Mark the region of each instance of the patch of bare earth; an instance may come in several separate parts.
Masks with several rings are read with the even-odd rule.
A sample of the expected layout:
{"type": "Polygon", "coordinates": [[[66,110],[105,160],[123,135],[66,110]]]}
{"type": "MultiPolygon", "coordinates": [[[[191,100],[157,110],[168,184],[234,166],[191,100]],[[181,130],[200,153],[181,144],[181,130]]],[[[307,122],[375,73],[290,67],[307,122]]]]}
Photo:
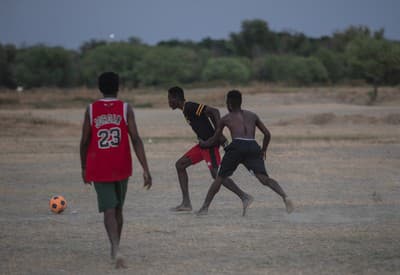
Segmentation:
{"type": "MultiPolygon", "coordinates": [[[[169,110],[164,97],[157,98],[160,108],[135,108],[136,119],[145,147],[154,182],[151,191],[144,190],[141,169],[138,161],[134,157],[134,174],[130,180],[124,213],[125,220],[120,247],[126,258],[128,269],[115,271],[109,256],[109,245],[101,214],[97,212],[96,194],[92,187],[84,186],[80,178],[79,147],[80,130],[85,104],[78,108],[1,108],[0,113],[0,274],[398,274],[400,267],[400,214],[399,210],[400,184],[399,178],[400,156],[399,104],[381,104],[370,106],[337,102],[337,95],[343,91],[330,91],[330,97],[322,96],[318,98],[308,91],[294,93],[258,92],[262,87],[254,87],[245,93],[243,107],[257,112],[272,133],[266,164],[269,174],[278,181],[297,206],[293,214],[286,214],[282,201],[269,189],[261,185],[241,165],[232,178],[241,188],[256,197],[246,217],[241,217],[241,201],[223,186],[211,205],[208,216],[198,218],[192,213],[171,213],[168,208],[178,205],[181,199],[174,162],[197,141],[180,112],[169,110]],[[54,194],[61,194],[67,199],[68,207],[64,213],[57,215],[49,212],[48,201],[54,194]]],[[[201,163],[188,169],[191,199],[195,209],[199,208],[211,183],[211,177],[205,164],[201,163]]],[[[195,90],[187,93],[187,100],[202,99],[195,90]]],[[[221,107],[221,114],[227,111],[221,107]]]]}

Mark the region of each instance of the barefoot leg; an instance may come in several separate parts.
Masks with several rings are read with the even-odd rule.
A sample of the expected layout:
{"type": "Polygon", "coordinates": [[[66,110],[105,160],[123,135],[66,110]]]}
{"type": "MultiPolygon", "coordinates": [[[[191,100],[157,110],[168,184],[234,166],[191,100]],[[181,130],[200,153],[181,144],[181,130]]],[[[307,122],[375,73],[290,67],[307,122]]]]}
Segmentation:
{"type": "Polygon", "coordinates": [[[127,268],[127,267],[124,257],[120,254],[119,253],[116,255],[115,268],[118,269],[127,268]]]}
{"type": "Polygon", "coordinates": [[[191,205],[187,206],[187,205],[182,204],[177,206],[169,209],[171,210],[169,211],[178,212],[186,212],[184,211],[188,212],[192,211],[192,209],[191,205]]]}
{"type": "Polygon", "coordinates": [[[245,216],[247,210],[254,200],[254,198],[250,195],[247,194],[245,198],[244,198],[242,202],[243,204],[243,209],[242,216],[245,216]]]}
{"type": "Polygon", "coordinates": [[[289,214],[293,212],[294,208],[293,202],[288,198],[285,198],[284,201],[286,208],[287,213],[289,213],[289,214]]]}

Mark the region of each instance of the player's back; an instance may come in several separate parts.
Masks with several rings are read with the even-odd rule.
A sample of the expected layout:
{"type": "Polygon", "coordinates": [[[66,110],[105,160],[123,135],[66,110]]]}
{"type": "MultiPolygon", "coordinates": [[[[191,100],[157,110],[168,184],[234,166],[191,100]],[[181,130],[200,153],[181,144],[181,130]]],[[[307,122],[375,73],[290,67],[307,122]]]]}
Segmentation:
{"type": "Polygon", "coordinates": [[[91,127],[91,139],[88,150],[88,154],[86,167],[87,179],[95,181],[114,181],[124,179],[130,176],[132,172],[132,168],[128,130],[127,121],[127,103],[114,98],[112,99],[101,99],[89,105],[89,115],[91,127]]]}
{"type": "Polygon", "coordinates": [[[253,139],[255,138],[255,132],[257,117],[255,113],[245,110],[240,110],[238,111],[233,111],[226,115],[223,119],[226,125],[229,129],[231,133],[232,138],[236,138],[253,139]]]}

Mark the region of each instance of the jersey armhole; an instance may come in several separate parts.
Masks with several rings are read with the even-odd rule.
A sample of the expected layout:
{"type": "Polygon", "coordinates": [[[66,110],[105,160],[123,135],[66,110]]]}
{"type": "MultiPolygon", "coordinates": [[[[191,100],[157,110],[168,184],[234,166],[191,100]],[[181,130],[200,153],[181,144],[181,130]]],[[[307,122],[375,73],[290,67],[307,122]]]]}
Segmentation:
{"type": "Polygon", "coordinates": [[[126,124],[127,126],[128,124],[127,117],[128,107],[128,103],[125,103],[124,101],[123,108],[123,112],[124,120],[126,124]]]}
{"type": "Polygon", "coordinates": [[[90,124],[92,127],[93,121],[93,111],[92,104],[89,104],[88,108],[89,114],[89,118],[90,124]]]}

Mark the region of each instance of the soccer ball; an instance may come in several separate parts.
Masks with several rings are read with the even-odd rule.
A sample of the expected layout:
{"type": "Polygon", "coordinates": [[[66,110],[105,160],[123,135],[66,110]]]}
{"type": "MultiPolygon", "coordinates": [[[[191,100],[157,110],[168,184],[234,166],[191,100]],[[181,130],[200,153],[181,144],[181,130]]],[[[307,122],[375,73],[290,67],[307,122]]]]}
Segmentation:
{"type": "Polygon", "coordinates": [[[55,196],[54,196],[50,199],[49,204],[51,211],[55,213],[59,214],[64,211],[67,206],[67,203],[64,197],[59,195],[55,196]]]}

